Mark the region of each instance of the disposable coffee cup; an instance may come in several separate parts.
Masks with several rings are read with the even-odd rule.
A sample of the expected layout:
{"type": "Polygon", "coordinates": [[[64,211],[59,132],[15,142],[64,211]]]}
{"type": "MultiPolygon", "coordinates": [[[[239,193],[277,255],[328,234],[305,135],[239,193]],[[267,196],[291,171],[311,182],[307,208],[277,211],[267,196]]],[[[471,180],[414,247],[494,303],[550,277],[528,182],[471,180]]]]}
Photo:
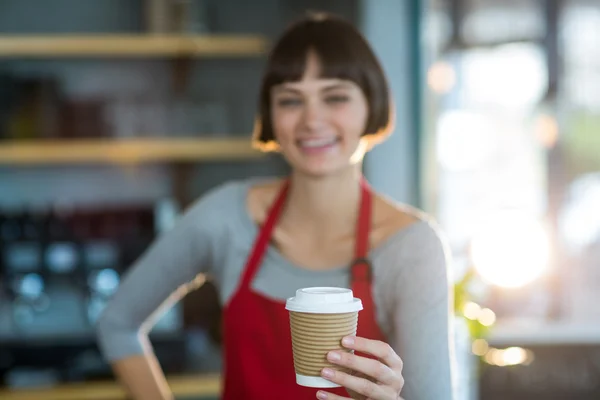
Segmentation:
{"type": "Polygon", "coordinates": [[[286,308],[289,312],[292,341],[293,358],[297,384],[308,387],[323,388],[339,387],[341,386],[321,377],[321,372],[324,367],[344,371],[344,369],[328,362],[326,357],[328,352],[334,350],[350,352],[350,350],[343,348],[341,341],[344,336],[356,335],[358,320],[358,312],[363,309],[361,300],[353,297],[353,293],[351,289],[332,287],[313,287],[296,290],[296,296],[287,299],[286,308]]]}

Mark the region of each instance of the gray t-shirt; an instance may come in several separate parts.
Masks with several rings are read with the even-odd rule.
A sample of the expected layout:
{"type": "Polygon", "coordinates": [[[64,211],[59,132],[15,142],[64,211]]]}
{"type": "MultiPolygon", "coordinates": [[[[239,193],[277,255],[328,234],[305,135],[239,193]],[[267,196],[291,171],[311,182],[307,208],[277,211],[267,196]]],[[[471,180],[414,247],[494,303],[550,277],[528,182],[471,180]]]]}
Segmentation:
{"type": "MultiPolygon", "coordinates": [[[[225,305],[236,289],[247,257],[253,245],[258,229],[248,212],[246,202],[248,190],[257,180],[250,179],[225,183],[213,189],[194,203],[168,232],[163,233],[136,263],[129,269],[118,290],[101,316],[97,327],[100,347],[107,360],[113,361],[144,352],[148,347],[146,332],[162,309],[181,299],[199,274],[204,274],[214,281],[219,291],[221,302],[225,305]]],[[[405,385],[402,394],[406,400],[452,400],[453,334],[451,328],[451,280],[448,273],[448,252],[434,223],[424,220],[419,220],[391,236],[369,254],[373,269],[373,298],[376,305],[378,322],[389,343],[403,360],[405,385]]],[[[337,266],[325,271],[308,270],[289,261],[274,246],[270,246],[252,284],[253,289],[270,298],[283,300],[294,295],[296,290],[303,287],[320,286],[350,287],[348,266],[337,266]]]]}

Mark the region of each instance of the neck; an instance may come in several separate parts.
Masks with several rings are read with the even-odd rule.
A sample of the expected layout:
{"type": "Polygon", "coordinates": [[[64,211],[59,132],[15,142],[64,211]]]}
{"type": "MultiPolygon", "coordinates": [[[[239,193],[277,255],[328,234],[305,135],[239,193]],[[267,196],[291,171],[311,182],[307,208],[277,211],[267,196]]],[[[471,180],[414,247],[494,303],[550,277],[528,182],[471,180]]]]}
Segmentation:
{"type": "Polygon", "coordinates": [[[295,226],[309,225],[319,232],[325,233],[332,230],[337,231],[351,229],[355,226],[361,195],[360,181],[361,177],[360,164],[333,176],[315,178],[294,171],[291,176],[291,185],[283,218],[286,222],[295,226]]]}

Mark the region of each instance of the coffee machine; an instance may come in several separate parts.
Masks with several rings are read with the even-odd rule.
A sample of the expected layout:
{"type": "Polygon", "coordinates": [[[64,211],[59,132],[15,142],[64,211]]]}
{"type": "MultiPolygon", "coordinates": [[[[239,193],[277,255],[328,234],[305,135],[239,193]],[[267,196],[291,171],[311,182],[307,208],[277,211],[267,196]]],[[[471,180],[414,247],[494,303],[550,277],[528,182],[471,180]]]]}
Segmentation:
{"type": "MultiPolygon", "coordinates": [[[[159,204],[135,204],[115,206],[101,205],[74,208],[66,205],[55,205],[45,208],[0,208],[0,376],[6,386],[54,382],[85,380],[110,375],[110,369],[100,355],[96,343],[95,323],[118,286],[123,275],[160,232],[158,221],[164,220],[159,204]]],[[[166,371],[174,371],[183,368],[184,340],[182,311],[177,304],[160,318],[150,335],[157,354],[166,371]]]]}

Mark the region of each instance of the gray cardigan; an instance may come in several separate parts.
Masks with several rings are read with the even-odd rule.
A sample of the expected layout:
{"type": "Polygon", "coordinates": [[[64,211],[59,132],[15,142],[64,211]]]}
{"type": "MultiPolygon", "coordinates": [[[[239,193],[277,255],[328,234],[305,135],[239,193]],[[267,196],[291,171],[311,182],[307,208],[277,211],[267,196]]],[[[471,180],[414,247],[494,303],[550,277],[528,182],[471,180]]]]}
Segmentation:
{"type": "MultiPolygon", "coordinates": [[[[145,351],[146,330],[154,321],[153,316],[162,308],[170,306],[185,294],[185,288],[200,272],[209,276],[217,285],[222,303],[226,303],[237,286],[241,272],[258,230],[246,209],[247,190],[256,180],[249,179],[222,184],[197,200],[185,213],[171,230],[163,234],[129,270],[119,288],[100,318],[97,327],[100,347],[108,361],[113,361],[145,351]]],[[[370,253],[373,269],[373,293],[379,323],[390,344],[403,360],[405,385],[402,395],[407,400],[453,400],[453,334],[451,326],[451,282],[448,272],[448,252],[435,225],[429,221],[421,220],[395,233],[370,253]]],[[[271,298],[283,300],[293,295],[298,287],[327,286],[349,287],[348,266],[337,266],[324,271],[312,271],[293,264],[271,245],[252,284],[254,290],[271,298]]]]}

